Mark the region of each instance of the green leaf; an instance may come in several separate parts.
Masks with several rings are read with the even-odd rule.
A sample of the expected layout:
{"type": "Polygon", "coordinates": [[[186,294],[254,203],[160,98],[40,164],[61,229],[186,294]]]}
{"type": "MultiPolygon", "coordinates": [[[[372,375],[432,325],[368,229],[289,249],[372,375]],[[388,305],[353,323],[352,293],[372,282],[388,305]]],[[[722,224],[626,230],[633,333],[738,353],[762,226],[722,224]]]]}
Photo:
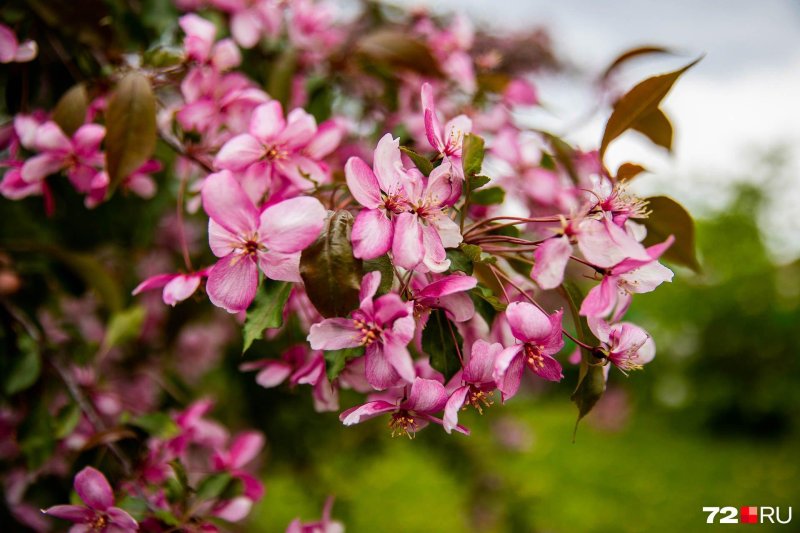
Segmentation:
{"type": "Polygon", "coordinates": [[[160,521],[168,526],[176,527],[181,525],[180,519],[175,516],[170,510],[163,508],[158,508],[153,511],[153,515],[160,521]]]}
{"type": "Polygon", "coordinates": [[[102,351],[105,352],[114,347],[136,338],[140,333],[146,314],[145,308],[140,306],[133,306],[129,308],[112,314],[107,327],[105,336],[102,347],[102,351]]]}
{"type": "Polygon", "coordinates": [[[430,358],[431,367],[442,373],[447,381],[461,368],[461,364],[458,353],[463,345],[463,339],[454,325],[447,317],[444,311],[439,309],[433,309],[422,333],[422,349],[430,358]]]}
{"type": "Polygon", "coordinates": [[[364,347],[356,347],[354,348],[348,348],[337,350],[324,351],[324,357],[326,364],[326,372],[329,380],[332,381],[338,377],[348,361],[364,354],[364,347]]]}
{"type": "Polygon", "coordinates": [[[121,182],[150,158],[154,152],[157,134],[156,119],[156,100],[148,80],[145,76],[137,72],[130,72],[120,80],[108,103],[106,114],[106,127],[107,131],[105,139],[106,157],[106,168],[110,178],[109,193],[121,182]]]}
{"type": "Polygon", "coordinates": [[[473,192],[471,196],[471,202],[480,205],[491,205],[503,203],[505,196],[505,190],[500,187],[491,187],[473,192]]]}
{"type": "Polygon", "coordinates": [[[623,133],[632,127],[639,120],[657,109],[661,102],[681,75],[698,62],[700,58],[688,65],[675,71],[646,79],[635,86],[618,101],[607,123],[600,146],[599,156],[601,161],[609,144],[623,133]]]}
{"type": "Polygon", "coordinates": [[[141,428],[150,435],[156,437],[163,439],[168,439],[177,435],[180,431],[176,423],[168,414],[161,412],[154,412],[138,416],[131,420],[128,424],[141,428]]]}
{"type": "Polygon", "coordinates": [[[46,397],[40,397],[24,419],[19,429],[17,439],[30,471],[35,471],[51,458],[56,444],[52,423],[53,419],[48,410],[46,397]]]}
{"type": "Polygon", "coordinates": [[[45,246],[40,250],[49,254],[67,266],[73,272],[84,281],[87,287],[94,289],[109,311],[114,312],[121,310],[124,300],[120,285],[108,271],[108,270],[96,257],[89,253],[81,253],[64,250],[53,246],[45,246]]]}
{"type": "Polygon", "coordinates": [[[322,233],[314,243],[301,253],[300,272],[310,301],[324,317],[345,316],[359,305],[359,292],[363,268],[361,260],[354,257],[350,237],[354,217],[347,211],[341,210],[332,214],[328,219],[322,233]]]}
{"type": "Polygon", "coordinates": [[[121,500],[117,501],[115,505],[129,513],[132,517],[138,521],[142,521],[145,517],[148,511],[147,502],[142,498],[124,495],[121,500]]]}
{"type": "Polygon", "coordinates": [[[59,100],[53,112],[53,120],[61,129],[66,135],[71,136],[85,123],[87,111],[89,103],[89,98],[85,84],[80,83],[75,85],[64,94],[59,100]]]}
{"type": "Polygon", "coordinates": [[[363,37],[356,43],[356,52],[369,63],[378,63],[390,67],[390,71],[394,69],[403,69],[415,71],[426,76],[441,77],[442,75],[438,62],[425,42],[404,31],[389,29],[380,29],[363,37]]]}
{"type": "Polygon", "coordinates": [[[498,260],[494,256],[483,251],[481,247],[477,245],[468,244],[462,243],[459,247],[460,250],[464,252],[467,257],[474,263],[479,263],[494,264],[498,260]]]}
{"type": "Polygon", "coordinates": [[[41,371],[41,357],[35,341],[27,335],[19,337],[17,344],[19,352],[12,362],[11,367],[4,381],[4,390],[7,395],[12,395],[25,390],[32,386],[37,380],[41,371]]]}
{"type": "Polygon", "coordinates": [[[285,110],[288,105],[291,93],[293,77],[297,67],[297,54],[293,48],[286,48],[276,59],[271,66],[267,86],[267,91],[270,95],[281,103],[285,110]]]}
{"type": "Polygon", "coordinates": [[[578,408],[578,416],[575,427],[576,433],[579,421],[590,412],[603,395],[606,389],[606,379],[603,366],[599,363],[603,361],[598,359],[596,362],[587,365],[582,377],[570,398],[578,408]]]}
{"type": "Polygon", "coordinates": [[[664,254],[664,258],[677,264],[688,267],[696,272],[701,272],[701,267],[696,257],[694,221],[686,209],[677,202],[668,197],[661,196],[647,198],[648,206],[651,211],[649,217],[641,221],[647,229],[647,235],[643,242],[647,246],[662,242],[670,235],[674,235],[675,241],[671,247],[664,254]]]}
{"type": "Polygon", "coordinates": [[[482,187],[490,182],[490,178],[486,176],[480,175],[474,175],[467,178],[468,185],[470,190],[473,191],[482,187]]]}
{"type": "Polygon", "coordinates": [[[470,291],[475,295],[482,300],[486,302],[496,311],[503,311],[507,308],[507,304],[504,303],[498,299],[495,295],[489,288],[481,286],[477,286],[470,291]]]}
{"type": "Polygon", "coordinates": [[[427,177],[429,176],[433,169],[433,165],[429,159],[422,155],[421,155],[406,147],[399,147],[412,161],[418,169],[427,177]]]}
{"type": "Polygon", "coordinates": [[[464,136],[462,147],[462,166],[465,177],[469,178],[480,173],[485,153],[484,142],[483,138],[475,134],[470,133],[464,136]]]}
{"type": "Polygon", "coordinates": [[[73,402],[62,408],[55,420],[54,434],[56,439],[64,439],[72,433],[81,419],[81,410],[79,405],[73,402]]]}
{"type": "Polygon", "coordinates": [[[222,473],[212,474],[202,480],[196,490],[196,496],[198,500],[202,501],[215,499],[224,493],[233,479],[229,473],[222,473]]]}
{"type": "Polygon", "coordinates": [[[283,324],[283,312],[293,287],[291,282],[282,282],[264,279],[260,285],[254,301],[248,309],[243,330],[243,353],[248,350],[254,341],[261,338],[265,329],[272,328],[280,328],[283,324]]]}
{"type": "Polygon", "coordinates": [[[394,278],[394,274],[392,264],[388,254],[385,254],[374,259],[364,260],[363,259],[362,266],[363,275],[369,272],[378,271],[381,273],[381,281],[375,296],[380,296],[389,292],[392,286],[394,278]]]}
{"type": "Polygon", "coordinates": [[[460,271],[470,275],[473,273],[474,266],[472,261],[462,249],[446,249],[446,253],[447,257],[450,261],[450,266],[448,270],[450,272],[460,271]]]}

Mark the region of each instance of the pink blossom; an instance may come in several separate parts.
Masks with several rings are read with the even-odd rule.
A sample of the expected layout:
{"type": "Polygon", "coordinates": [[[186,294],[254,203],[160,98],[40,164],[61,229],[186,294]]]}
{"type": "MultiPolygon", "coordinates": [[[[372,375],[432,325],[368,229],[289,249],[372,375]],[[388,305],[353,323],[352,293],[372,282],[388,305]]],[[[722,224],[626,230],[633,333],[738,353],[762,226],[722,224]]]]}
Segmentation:
{"type": "Polygon", "coordinates": [[[377,271],[366,274],[362,279],[360,297],[360,308],[351,313],[351,318],[329,318],[311,326],[308,338],[312,348],[316,350],[335,350],[365,346],[365,372],[367,380],[373,388],[382,390],[395,385],[401,380],[411,382],[415,376],[413,362],[406,346],[414,335],[413,302],[403,302],[399,295],[391,292],[372,301],[380,283],[381,273],[377,271]]]}
{"type": "Polygon", "coordinates": [[[95,124],[86,124],[80,127],[70,139],[61,130],[56,123],[50,121],[39,126],[32,137],[28,139],[22,138],[23,145],[40,153],[27,160],[21,170],[21,176],[27,182],[32,183],[40,181],[52,174],[64,170],[72,183],[79,192],[87,193],[97,186],[95,180],[104,162],[103,155],[99,148],[105,134],[105,127],[95,124]]]}
{"type": "Polygon", "coordinates": [[[230,29],[235,40],[244,48],[253,48],[263,36],[276,36],[281,26],[283,8],[277,0],[211,0],[212,5],[230,14],[230,29]]]}
{"type": "MultiPolygon", "coordinates": [[[[461,160],[463,139],[465,135],[472,131],[472,121],[465,115],[459,115],[448,121],[443,127],[436,111],[433,90],[430,84],[426,83],[422,85],[421,96],[426,134],[429,144],[441,155],[452,163],[454,172],[460,179],[464,179],[461,160]]],[[[461,192],[459,187],[458,194],[461,192]]]]}
{"type": "Polygon", "coordinates": [[[32,60],[36,57],[38,50],[36,41],[29,40],[19,43],[13,31],[4,24],[0,24],[0,63],[23,62],[28,62],[32,60]]]}
{"type": "Polygon", "coordinates": [[[70,531],[102,531],[106,532],[129,531],[138,531],[138,523],[126,511],[114,506],[114,495],[112,489],[104,475],[93,467],[86,467],[75,476],[74,483],[74,488],[85,505],[57,505],[42,511],[49,515],[70,521],[76,524],[70,531]]]}
{"type": "Polygon", "coordinates": [[[184,45],[188,59],[203,64],[208,64],[221,71],[236,67],[241,63],[241,55],[237,46],[231,39],[223,39],[215,44],[216,28],[212,23],[193,13],[185,15],[179,19],[179,24],[185,33],[184,45]]]}
{"type": "MultiPolygon", "coordinates": [[[[413,439],[416,432],[432,422],[442,425],[444,421],[432,415],[444,409],[448,399],[447,392],[442,384],[435,380],[416,377],[407,398],[403,398],[403,392],[394,393],[397,398],[392,402],[381,399],[368,402],[342,412],[339,418],[347,427],[383,414],[392,413],[390,424],[393,436],[406,435],[413,439]]],[[[469,430],[458,425],[453,428],[464,434],[469,434],[469,430]]]]}
{"type": "Polygon", "coordinates": [[[248,132],[235,136],[224,144],[215,158],[215,167],[242,173],[244,183],[256,182],[262,185],[262,195],[273,178],[285,178],[296,188],[303,190],[328,179],[328,172],[319,160],[334,150],[338,144],[339,137],[330,135],[328,130],[319,133],[315,119],[301,108],[293,109],[285,119],[279,102],[273,101],[258,106],[253,112],[248,132]],[[325,136],[318,139],[318,133],[325,136]]]}
{"type": "Polygon", "coordinates": [[[457,273],[436,278],[427,283],[417,276],[411,280],[412,297],[415,315],[426,318],[431,308],[443,308],[454,322],[462,322],[470,320],[474,314],[474,304],[466,292],[477,286],[477,279],[461,273],[457,273]]]}
{"type": "Polygon", "coordinates": [[[200,271],[188,274],[161,274],[150,277],[140,283],[131,293],[135,296],[142,292],[164,287],[162,296],[164,303],[173,307],[179,302],[186,300],[198,289],[203,278],[207,277],[207,268],[200,271]]]}
{"type": "Polygon", "coordinates": [[[613,320],[617,321],[625,314],[632,300],[632,294],[651,292],[663,282],[671,282],[673,275],[672,271],[658,262],[658,258],[665,252],[674,241],[675,237],[671,236],[662,243],[647,247],[647,260],[625,259],[607,270],[600,284],[592,288],[587,295],[581,305],[580,314],[584,316],[605,317],[613,312],[613,320]]]}
{"type": "Polygon", "coordinates": [[[265,443],[264,436],[258,431],[246,431],[234,437],[226,450],[217,450],[213,456],[213,463],[215,470],[228,472],[233,477],[241,481],[244,487],[243,496],[253,502],[259,500],[264,494],[263,484],[256,478],[243,469],[247,464],[252,462],[261,451],[265,443]]]}
{"type": "Polygon", "coordinates": [[[496,358],[493,376],[501,391],[504,400],[514,396],[518,391],[525,366],[539,376],[549,381],[560,381],[563,377],[561,365],[553,357],[564,345],[561,326],[562,310],[549,315],[529,302],[515,302],[510,304],[506,310],[506,314],[513,336],[522,343],[505,348],[496,358]]]}
{"type": "Polygon", "coordinates": [[[578,226],[576,237],[579,249],[587,261],[598,267],[607,268],[614,266],[626,259],[650,261],[650,257],[644,247],[636,239],[623,228],[613,222],[610,215],[605,215],[599,220],[592,218],[584,218],[578,226]]]}
{"type": "Polygon", "coordinates": [[[452,392],[444,409],[443,427],[449,434],[458,424],[458,411],[467,405],[471,405],[481,413],[483,408],[491,405],[491,394],[497,387],[493,376],[495,363],[498,355],[502,352],[503,348],[500,343],[490,344],[483,340],[477,340],[472,346],[470,359],[460,375],[460,381],[462,385],[452,392]]]}
{"type": "Polygon", "coordinates": [[[257,289],[259,268],[268,278],[287,281],[299,281],[299,253],[314,241],[321,231],[326,214],[324,207],[315,198],[307,197],[294,198],[272,205],[260,213],[244,192],[239,184],[227,170],[210,175],[205,181],[202,192],[203,206],[209,216],[209,243],[214,254],[221,259],[209,271],[207,290],[211,302],[231,313],[245,310],[254,299],[257,289]]]}
{"type": "Polygon", "coordinates": [[[628,322],[610,324],[601,319],[590,317],[588,323],[591,330],[601,343],[600,352],[613,364],[623,372],[640,369],[655,357],[655,345],[650,335],[643,328],[628,322]]]}
{"type": "Polygon", "coordinates": [[[543,289],[548,290],[558,287],[563,282],[564,272],[572,252],[572,246],[569,241],[569,237],[565,235],[550,238],[546,240],[538,247],[534,253],[534,265],[531,271],[531,278],[543,289]]]}

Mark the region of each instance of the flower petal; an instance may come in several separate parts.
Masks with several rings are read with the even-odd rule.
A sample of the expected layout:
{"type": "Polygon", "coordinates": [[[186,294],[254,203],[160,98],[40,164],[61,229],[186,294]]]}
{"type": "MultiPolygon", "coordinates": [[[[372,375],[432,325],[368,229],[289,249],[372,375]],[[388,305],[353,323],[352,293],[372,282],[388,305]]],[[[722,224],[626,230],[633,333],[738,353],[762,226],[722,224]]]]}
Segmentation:
{"type": "Polygon", "coordinates": [[[144,291],[165,287],[164,286],[180,274],[159,274],[148,278],[143,281],[131,292],[134,297],[144,291]]]}
{"type": "Polygon", "coordinates": [[[273,250],[282,253],[292,253],[299,252],[306,248],[319,236],[328,212],[316,198],[308,197],[297,197],[280,202],[269,207],[261,213],[260,219],[259,232],[260,237],[269,250],[273,250]]]}
{"type": "Polygon", "coordinates": [[[214,164],[216,168],[232,170],[236,171],[243,170],[260,159],[265,155],[265,148],[261,142],[250,134],[240,134],[230,139],[224,144],[215,157],[214,164]]]}
{"type": "MultiPolygon", "coordinates": [[[[139,526],[136,520],[123,509],[116,507],[111,507],[106,512],[110,519],[110,524],[124,531],[138,531],[139,526]]],[[[108,528],[108,531],[112,531],[112,528],[108,528]]]]}
{"type": "Polygon", "coordinates": [[[359,346],[361,343],[361,337],[355,328],[353,320],[342,318],[329,318],[311,326],[307,337],[312,349],[319,350],[335,350],[359,346]]]}
{"type": "Polygon", "coordinates": [[[236,253],[232,253],[217,262],[210,270],[206,289],[210,300],[213,304],[226,310],[231,313],[235,313],[246,310],[254,298],[257,291],[258,281],[258,268],[252,258],[236,253]]]}
{"type": "Polygon", "coordinates": [[[542,341],[550,335],[551,331],[551,323],[547,314],[532,304],[527,302],[512,302],[506,310],[506,316],[514,336],[518,339],[524,342],[532,341],[533,342],[542,341]]]}
{"type": "Polygon", "coordinates": [[[100,511],[104,511],[113,505],[114,499],[112,488],[103,474],[92,467],[86,467],[75,476],[74,483],[74,488],[83,502],[92,509],[100,511]]]}
{"type": "MultiPolygon", "coordinates": [[[[365,356],[365,376],[369,385],[378,390],[384,390],[398,384],[400,377],[398,373],[385,355],[381,347],[373,343],[367,350],[365,356]]],[[[390,349],[391,354],[395,355],[394,345],[390,349]]]]}
{"type": "Polygon", "coordinates": [[[259,266],[262,272],[269,278],[274,280],[283,281],[294,282],[298,283],[302,281],[299,270],[300,252],[286,254],[272,251],[258,254],[258,260],[259,266]]]}
{"type": "Polygon", "coordinates": [[[480,384],[491,383],[494,379],[493,377],[495,362],[503,347],[500,343],[489,343],[479,338],[472,346],[470,359],[463,373],[463,378],[465,382],[476,384],[480,384]]]}
{"type": "Polygon", "coordinates": [[[394,223],[394,235],[392,245],[392,251],[395,264],[409,270],[413,269],[424,259],[425,251],[423,245],[423,236],[422,227],[416,214],[405,212],[395,218],[394,223]]]}
{"type": "Polygon", "coordinates": [[[390,133],[386,133],[379,141],[375,150],[374,155],[373,168],[380,187],[384,192],[391,193],[397,192],[401,185],[401,179],[405,174],[402,163],[399,145],[399,139],[394,139],[390,133]]]}
{"type": "Polygon", "coordinates": [[[263,369],[256,375],[256,383],[265,388],[273,388],[284,382],[292,372],[292,366],[283,361],[267,361],[263,369]]]}
{"type": "Polygon", "coordinates": [[[249,127],[249,132],[263,144],[268,144],[285,128],[286,124],[280,102],[275,99],[269,102],[258,106],[253,112],[249,127]]]}
{"type": "Polygon", "coordinates": [[[339,419],[347,426],[353,425],[385,413],[391,412],[395,410],[396,406],[388,402],[381,400],[366,403],[346,410],[340,414],[339,419]]]}
{"type": "Polygon", "coordinates": [[[249,234],[257,228],[258,213],[255,207],[238,182],[229,171],[225,170],[209,175],[203,183],[202,194],[203,208],[213,221],[232,233],[239,236],[249,234]]]}
{"type": "Polygon", "coordinates": [[[444,409],[443,424],[445,431],[449,434],[458,424],[458,413],[464,404],[467,394],[469,391],[469,387],[464,386],[455,390],[447,401],[444,409]]]}
{"type": "Polygon", "coordinates": [[[497,356],[494,367],[493,377],[502,393],[503,401],[514,396],[517,392],[519,388],[524,368],[523,363],[523,358],[519,355],[524,345],[519,344],[503,349],[497,356]]]}
{"type": "Polygon", "coordinates": [[[381,203],[381,193],[377,178],[373,172],[363,160],[357,157],[350,157],[345,166],[345,175],[348,188],[353,196],[361,205],[370,209],[376,209],[381,203]]]}
{"type": "Polygon", "coordinates": [[[163,293],[163,300],[165,304],[174,306],[179,302],[187,299],[196,291],[200,284],[202,278],[198,275],[179,275],[165,285],[163,293]]]}
{"type": "Polygon", "coordinates": [[[447,402],[448,398],[447,392],[442,384],[435,380],[416,377],[414,380],[407,400],[402,407],[422,413],[432,414],[442,410],[447,402]]]}
{"type": "Polygon", "coordinates": [[[555,288],[562,283],[565,269],[572,251],[572,247],[567,237],[558,237],[545,240],[534,253],[535,264],[531,272],[531,278],[543,289],[547,290],[555,288]]]}
{"type": "Polygon", "coordinates": [[[88,523],[94,518],[96,513],[87,507],[75,505],[58,505],[42,510],[46,514],[58,518],[71,521],[77,523],[88,523]]]}
{"type": "Polygon", "coordinates": [[[373,259],[387,253],[391,246],[393,234],[393,225],[382,210],[374,209],[365,209],[358,214],[353,225],[351,236],[354,256],[361,259],[373,259]]]}

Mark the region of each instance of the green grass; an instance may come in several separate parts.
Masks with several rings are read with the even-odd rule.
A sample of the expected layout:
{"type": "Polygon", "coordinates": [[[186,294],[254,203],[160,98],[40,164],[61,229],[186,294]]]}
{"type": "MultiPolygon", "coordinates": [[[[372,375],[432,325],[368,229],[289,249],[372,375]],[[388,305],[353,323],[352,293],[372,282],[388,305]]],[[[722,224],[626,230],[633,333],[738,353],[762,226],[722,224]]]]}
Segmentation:
{"type": "MultiPolygon", "coordinates": [[[[668,418],[639,412],[620,432],[604,432],[583,422],[574,445],[571,440],[575,411],[566,403],[534,403],[520,399],[504,407],[493,406],[484,418],[466,412],[465,421],[472,426],[473,435],[442,438],[440,427],[422,430],[415,441],[391,438],[382,421],[374,421],[357,428],[342,428],[341,442],[320,444],[304,468],[289,469],[286,465],[272,464],[267,479],[267,496],[254,512],[251,528],[260,531],[281,531],[292,518],[316,519],[327,494],[336,495],[334,516],[344,522],[349,532],[376,531],[520,531],[567,532],[708,531],[702,507],[760,505],[787,507],[798,503],[800,472],[797,462],[797,441],[774,444],[714,439],[674,429],[668,418]],[[527,434],[528,449],[515,451],[501,444],[493,427],[502,420],[527,434]]],[[[731,532],[747,526],[715,526],[731,532]]]]}

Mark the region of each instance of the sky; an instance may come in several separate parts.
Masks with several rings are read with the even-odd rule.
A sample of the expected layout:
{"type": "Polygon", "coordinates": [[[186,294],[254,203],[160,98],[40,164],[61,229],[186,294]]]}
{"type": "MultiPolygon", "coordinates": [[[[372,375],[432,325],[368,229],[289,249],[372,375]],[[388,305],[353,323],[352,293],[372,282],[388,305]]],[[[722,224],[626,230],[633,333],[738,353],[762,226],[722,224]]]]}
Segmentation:
{"type": "MultiPolygon", "coordinates": [[[[679,67],[704,54],[703,60],[680,79],[663,104],[675,127],[674,155],[647,145],[634,133],[625,135],[608,150],[607,160],[610,168],[627,159],[644,164],[653,174],[637,179],[641,194],[669,194],[701,214],[725,204],[727,185],[743,180],[768,186],[774,206],[761,222],[775,257],[784,262],[800,256],[800,146],[800,26],[800,2],[789,0],[672,0],[668,1],[638,0],[416,0],[409,4],[430,6],[434,11],[464,11],[481,25],[486,24],[499,31],[542,25],[550,30],[557,52],[578,66],[589,81],[624,49],[653,44],[676,50],[677,56],[637,62],[626,72],[624,80],[632,85],[638,80],[679,67]],[[780,147],[787,148],[788,160],[782,178],[773,178],[760,161],[759,154],[780,147]]],[[[545,110],[522,117],[526,124],[558,130],[592,107],[592,95],[573,82],[568,90],[563,79],[536,79],[545,110]]],[[[607,116],[599,116],[580,127],[561,132],[584,149],[597,147],[607,116]]]]}

